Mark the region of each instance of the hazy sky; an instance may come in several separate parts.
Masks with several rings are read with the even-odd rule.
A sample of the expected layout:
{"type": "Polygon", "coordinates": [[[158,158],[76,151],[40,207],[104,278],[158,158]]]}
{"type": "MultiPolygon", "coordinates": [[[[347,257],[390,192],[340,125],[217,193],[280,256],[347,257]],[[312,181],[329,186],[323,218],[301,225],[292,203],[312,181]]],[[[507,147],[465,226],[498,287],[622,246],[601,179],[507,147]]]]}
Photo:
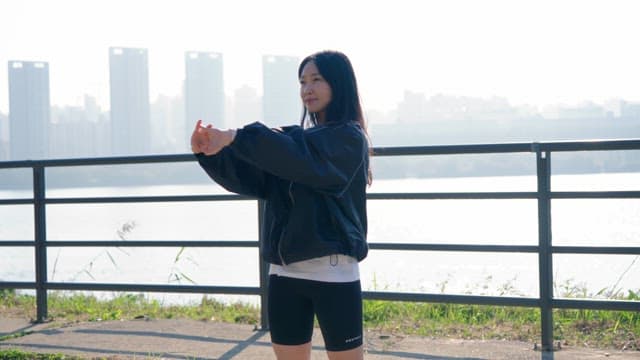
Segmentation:
{"type": "Polygon", "coordinates": [[[640,2],[633,0],[570,0],[512,0],[372,1],[328,0],[318,1],[220,0],[141,1],[133,0],[15,0],[2,2],[0,9],[0,64],[0,112],[8,113],[7,60],[38,60],[50,62],[51,104],[80,104],[84,93],[96,96],[102,107],[107,109],[109,100],[108,47],[113,46],[149,48],[151,101],[159,94],[178,95],[184,74],[184,52],[190,50],[222,52],[224,57],[225,88],[228,95],[245,83],[261,91],[261,55],[266,54],[303,56],[321,49],[340,49],[351,58],[357,73],[365,107],[384,111],[393,109],[406,89],[431,95],[440,94],[506,98],[513,104],[544,105],[554,103],[575,104],[588,99],[601,103],[613,97],[640,102],[640,49],[638,45],[640,2]]]}

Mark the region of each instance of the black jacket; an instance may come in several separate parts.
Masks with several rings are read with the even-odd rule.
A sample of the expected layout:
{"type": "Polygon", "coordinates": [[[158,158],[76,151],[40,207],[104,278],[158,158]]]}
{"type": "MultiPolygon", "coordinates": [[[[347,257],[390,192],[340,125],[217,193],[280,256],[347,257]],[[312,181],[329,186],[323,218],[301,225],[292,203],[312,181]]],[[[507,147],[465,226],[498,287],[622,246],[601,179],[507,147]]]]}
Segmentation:
{"type": "Polygon", "coordinates": [[[198,162],[211,178],[229,191],[265,200],[261,251],[265,261],[276,264],[290,263],[333,254],[347,254],[360,261],[366,257],[368,250],[366,240],[367,226],[366,203],[366,191],[369,160],[367,139],[358,124],[354,123],[328,124],[305,129],[299,126],[292,126],[279,129],[270,129],[260,123],[254,123],[239,129],[233,142],[216,155],[197,154],[198,162]]]}

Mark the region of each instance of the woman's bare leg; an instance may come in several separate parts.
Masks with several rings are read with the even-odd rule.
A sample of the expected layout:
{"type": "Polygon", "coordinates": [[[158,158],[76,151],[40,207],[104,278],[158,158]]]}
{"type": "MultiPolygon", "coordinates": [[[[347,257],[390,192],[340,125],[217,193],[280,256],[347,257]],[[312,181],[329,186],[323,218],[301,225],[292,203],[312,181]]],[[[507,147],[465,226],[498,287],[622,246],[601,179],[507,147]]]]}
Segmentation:
{"type": "Polygon", "coordinates": [[[275,353],[278,360],[309,360],[311,355],[311,342],[300,345],[286,345],[272,344],[275,353]]]}
{"type": "Polygon", "coordinates": [[[362,345],[358,347],[350,350],[340,351],[327,351],[328,356],[330,360],[363,360],[364,356],[363,346],[362,345]]]}

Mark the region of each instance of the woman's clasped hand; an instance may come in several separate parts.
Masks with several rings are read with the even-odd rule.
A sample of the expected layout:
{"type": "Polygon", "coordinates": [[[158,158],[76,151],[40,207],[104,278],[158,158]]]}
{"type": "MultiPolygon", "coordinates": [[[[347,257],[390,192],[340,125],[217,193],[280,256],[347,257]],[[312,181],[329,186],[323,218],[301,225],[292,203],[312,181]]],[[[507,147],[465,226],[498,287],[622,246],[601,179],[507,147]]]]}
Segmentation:
{"type": "Polygon", "coordinates": [[[193,153],[203,153],[206,155],[215,155],[232,142],[235,136],[235,130],[222,130],[215,128],[210,124],[205,127],[202,124],[202,120],[198,120],[191,137],[191,149],[193,153]]]}

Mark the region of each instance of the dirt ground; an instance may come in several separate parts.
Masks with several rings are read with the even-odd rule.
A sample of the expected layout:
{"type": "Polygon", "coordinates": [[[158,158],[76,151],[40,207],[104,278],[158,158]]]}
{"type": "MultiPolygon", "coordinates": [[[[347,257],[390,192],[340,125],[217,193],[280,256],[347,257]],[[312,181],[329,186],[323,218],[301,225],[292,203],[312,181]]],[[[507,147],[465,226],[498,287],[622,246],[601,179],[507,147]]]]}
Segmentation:
{"type": "MultiPolygon", "coordinates": [[[[30,324],[27,319],[0,317],[0,338],[12,334],[20,334],[0,341],[0,350],[14,349],[42,353],[58,353],[89,358],[128,359],[276,359],[271,349],[269,334],[250,325],[245,325],[189,320],[153,320],[113,321],[66,324],[56,323],[30,324]]],[[[369,331],[365,335],[365,359],[438,359],[449,360],[548,359],[571,360],[610,359],[617,360],[640,359],[640,352],[626,352],[583,348],[565,347],[555,352],[541,352],[534,349],[534,344],[514,341],[477,341],[429,338],[414,336],[403,336],[369,331]]],[[[313,341],[312,359],[327,359],[320,333],[316,328],[313,341]]]]}

